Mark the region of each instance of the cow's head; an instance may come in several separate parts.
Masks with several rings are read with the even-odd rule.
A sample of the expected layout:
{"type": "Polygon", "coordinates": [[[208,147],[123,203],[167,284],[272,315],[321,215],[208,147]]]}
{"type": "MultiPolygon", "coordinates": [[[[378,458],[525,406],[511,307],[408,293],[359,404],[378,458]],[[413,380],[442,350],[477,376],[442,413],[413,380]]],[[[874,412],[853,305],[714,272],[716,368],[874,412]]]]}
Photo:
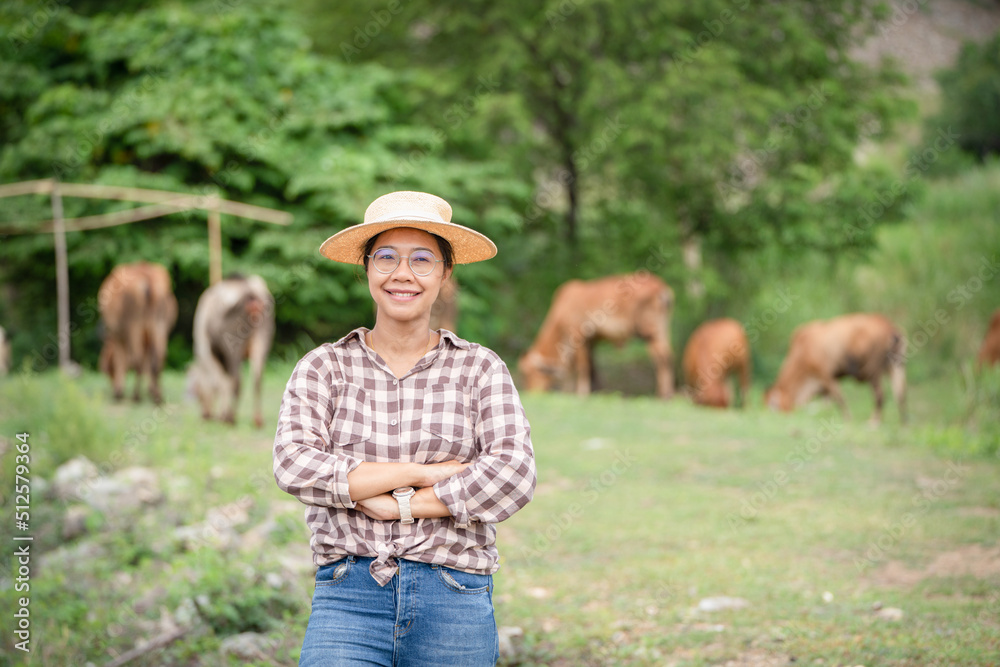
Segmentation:
{"type": "Polygon", "coordinates": [[[778,410],[786,412],[791,411],[793,407],[792,397],[790,393],[776,386],[771,387],[765,392],[764,399],[766,405],[772,410],[778,410]]]}
{"type": "Polygon", "coordinates": [[[527,391],[547,391],[551,389],[560,369],[550,363],[537,350],[530,350],[518,360],[518,367],[527,391]]]}
{"type": "Polygon", "coordinates": [[[186,395],[197,399],[200,404],[203,418],[207,419],[211,418],[211,411],[215,396],[219,395],[224,389],[217,380],[218,373],[214,373],[196,360],[189,368],[186,377],[186,395]]]}
{"type": "Polygon", "coordinates": [[[723,382],[713,382],[701,387],[697,388],[695,392],[695,401],[699,404],[712,407],[726,408],[729,406],[731,399],[729,387],[723,382]]]}

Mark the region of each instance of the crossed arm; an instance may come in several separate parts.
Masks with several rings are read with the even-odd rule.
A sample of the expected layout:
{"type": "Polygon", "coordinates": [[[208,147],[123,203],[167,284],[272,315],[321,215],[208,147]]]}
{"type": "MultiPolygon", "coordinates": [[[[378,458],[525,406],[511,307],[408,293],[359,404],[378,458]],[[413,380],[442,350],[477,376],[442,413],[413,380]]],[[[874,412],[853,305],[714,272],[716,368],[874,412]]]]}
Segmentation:
{"type": "Polygon", "coordinates": [[[469,464],[456,461],[449,461],[435,464],[362,462],[347,475],[350,496],[357,504],[357,508],[372,519],[381,520],[400,520],[398,503],[391,495],[392,490],[400,487],[413,486],[417,491],[410,501],[413,518],[434,518],[451,516],[448,507],[439,500],[431,487],[435,484],[464,470],[469,464]]]}

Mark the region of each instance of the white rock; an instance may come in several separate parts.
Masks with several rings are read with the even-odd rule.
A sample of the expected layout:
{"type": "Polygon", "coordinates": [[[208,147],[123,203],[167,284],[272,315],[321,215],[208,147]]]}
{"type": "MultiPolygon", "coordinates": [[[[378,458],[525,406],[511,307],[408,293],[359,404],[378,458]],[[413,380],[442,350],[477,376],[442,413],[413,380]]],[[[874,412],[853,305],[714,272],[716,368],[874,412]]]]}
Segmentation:
{"type": "Polygon", "coordinates": [[[53,478],[53,486],[56,497],[63,500],[80,498],[86,492],[88,484],[99,476],[99,471],[96,465],[84,456],[78,456],[63,464],[57,469],[53,478]]]}
{"type": "Polygon", "coordinates": [[[499,651],[500,657],[509,660],[516,658],[520,650],[523,639],[523,632],[522,628],[514,626],[502,626],[498,629],[499,641],[499,651]]]}
{"type": "Polygon", "coordinates": [[[743,598],[722,596],[701,599],[698,604],[697,608],[699,611],[712,612],[731,609],[741,609],[749,606],[749,602],[743,598]]]}
{"type": "Polygon", "coordinates": [[[90,512],[90,509],[84,505],[72,505],[67,510],[63,518],[62,535],[63,540],[70,541],[79,537],[86,533],[86,519],[90,512]]]}
{"type": "Polygon", "coordinates": [[[904,617],[904,613],[901,609],[893,607],[885,607],[878,610],[875,615],[881,619],[891,621],[899,621],[904,617]]]}
{"type": "Polygon", "coordinates": [[[224,656],[231,655],[244,660],[267,660],[270,652],[275,645],[275,641],[261,634],[252,632],[248,632],[228,637],[222,641],[219,651],[224,656]]]}

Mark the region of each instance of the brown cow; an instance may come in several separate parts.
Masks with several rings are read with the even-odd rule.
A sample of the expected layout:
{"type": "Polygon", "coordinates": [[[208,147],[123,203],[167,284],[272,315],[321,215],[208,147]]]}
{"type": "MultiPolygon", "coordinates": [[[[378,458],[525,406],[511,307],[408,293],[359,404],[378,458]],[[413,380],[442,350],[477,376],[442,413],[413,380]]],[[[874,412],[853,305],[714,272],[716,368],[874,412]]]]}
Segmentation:
{"type": "Polygon", "coordinates": [[[458,299],[459,287],[453,275],[447,280],[443,282],[437,298],[432,306],[431,313],[430,328],[436,330],[442,328],[457,334],[458,306],[458,299]]]}
{"type": "Polygon", "coordinates": [[[978,363],[981,368],[985,366],[991,366],[1000,363],[1000,309],[993,313],[988,330],[984,337],[978,356],[978,363]]]}
{"type": "Polygon", "coordinates": [[[572,375],[571,369],[575,366],[575,386],[577,394],[586,395],[591,391],[591,352],[595,342],[605,339],[621,346],[634,335],[645,340],[656,370],[658,396],[665,398],[672,397],[674,386],[669,330],[674,298],[673,291],[659,278],[644,272],[608,277],[590,281],[570,280],[557,289],[548,313],[532,346],[519,360],[519,368],[529,391],[550,389],[556,380],[565,381],[572,375]]]}
{"type": "Polygon", "coordinates": [[[750,364],[749,343],[743,327],[736,319],[724,318],[704,322],[692,333],[686,345],[682,360],[685,377],[693,402],[702,405],[725,408],[732,402],[732,394],[728,380],[730,376],[738,377],[740,405],[746,405],[750,380],[750,364]]]}
{"type": "Polygon", "coordinates": [[[789,351],[779,371],[777,382],[765,393],[765,402],[772,408],[787,411],[802,405],[817,394],[827,394],[838,404],[845,418],[849,418],[849,410],[836,382],[847,375],[871,384],[875,395],[875,411],[872,417],[873,424],[880,422],[883,404],[882,375],[889,374],[894,396],[897,402],[901,421],[905,421],[905,374],[906,340],[902,332],[887,318],[879,314],[858,313],[845,315],[828,320],[817,320],[801,325],[793,332],[789,351]]]}
{"type": "Polygon", "coordinates": [[[0,377],[5,376],[8,374],[11,362],[11,345],[9,340],[3,327],[0,327],[0,377]]]}
{"type": "Polygon", "coordinates": [[[221,398],[220,420],[235,424],[235,413],[240,391],[240,378],[243,360],[249,359],[251,375],[254,382],[254,423],[259,429],[263,424],[261,405],[261,378],[275,330],[274,300],[263,279],[258,276],[232,276],[209,287],[200,297],[195,310],[193,329],[195,359],[188,375],[189,391],[199,398],[203,419],[213,418],[216,396],[221,398]]]}
{"type": "Polygon", "coordinates": [[[160,384],[160,374],[164,365],[169,334],[177,320],[177,301],[173,293],[170,275],[162,265],[144,262],[116,266],[99,287],[98,304],[104,327],[104,341],[99,364],[101,370],[111,378],[115,400],[120,400],[124,394],[126,373],[131,370],[136,372],[135,387],[133,397],[135,401],[141,400],[141,381],[144,374],[149,373],[149,390],[152,400],[159,405],[163,400],[160,384]]]}

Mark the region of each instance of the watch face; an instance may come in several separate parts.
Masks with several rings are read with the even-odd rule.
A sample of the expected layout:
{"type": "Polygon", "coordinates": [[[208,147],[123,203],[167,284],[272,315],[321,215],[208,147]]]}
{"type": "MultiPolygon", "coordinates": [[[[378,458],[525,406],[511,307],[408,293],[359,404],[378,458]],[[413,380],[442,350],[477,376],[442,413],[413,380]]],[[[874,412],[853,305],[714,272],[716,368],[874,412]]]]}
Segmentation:
{"type": "Polygon", "coordinates": [[[411,487],[403,487],[394,490],[392,494],[395,498],[412,496],[416,491],[411,487]]]}

